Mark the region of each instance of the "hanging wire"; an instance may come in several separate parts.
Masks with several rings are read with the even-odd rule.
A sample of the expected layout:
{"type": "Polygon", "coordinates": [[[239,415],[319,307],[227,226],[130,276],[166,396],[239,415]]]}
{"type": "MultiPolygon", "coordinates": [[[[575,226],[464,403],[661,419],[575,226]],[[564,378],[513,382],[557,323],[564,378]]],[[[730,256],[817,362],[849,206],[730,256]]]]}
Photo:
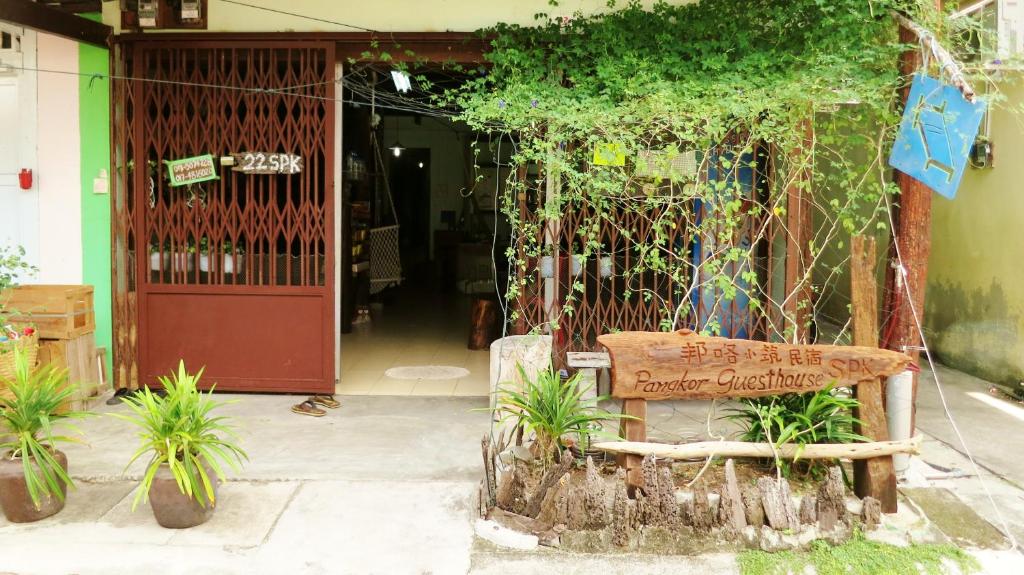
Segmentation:
{"type": "Polygon", "coordinates": [[[892,205],[886,195],[887,213],[893,234],[892,244],[895,248],[898,265],[896,272],[910,308],[916,330],[931,371],[943,410],[975,473],[978,478],[983,490],[993,509],[1005,535],[1011,544],[1011,549],[1018,549],[1018,543],[1000,507],[995,500],[986,480],[955,420],[949,407],[938,373],[934,368],[934,362],[920,318],[914,302],[914,298],[907,280],[907,269],[900,248],[900,243],[892,213],[892,205]]]}

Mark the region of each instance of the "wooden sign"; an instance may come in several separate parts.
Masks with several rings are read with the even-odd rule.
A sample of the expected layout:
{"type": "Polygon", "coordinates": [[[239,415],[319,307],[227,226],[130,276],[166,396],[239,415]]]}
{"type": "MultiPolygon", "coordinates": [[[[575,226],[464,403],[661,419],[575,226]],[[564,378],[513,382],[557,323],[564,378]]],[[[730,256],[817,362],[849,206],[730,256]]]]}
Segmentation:
{"type": "Polygon", "coordinates": [[[302,157],[296,154],[257,152],[232,153],[235,162],[232,170],[252,174],[298,174],[303,170],[302,157]]]}
{"type": "Polygon", "coordinates": [[[688,330],[675,332],[625,332],[601,335],[597,340],[608,349],[611,360],[612,396],[616,398],[657,400],[674,399],[702,399],[752,397],[817,391],[831,384],[849,386],[902,372],[911,360],[903,353],[868,347],[820,345],[795,345],[703,336],[688,330]]]}
{"type": "Polygon", "coordinates": [[[168,171],[171,186],[179,186],[217,179],[213,156],[209,154],[199,156],[170,161],[165,161],[168,171]]]}

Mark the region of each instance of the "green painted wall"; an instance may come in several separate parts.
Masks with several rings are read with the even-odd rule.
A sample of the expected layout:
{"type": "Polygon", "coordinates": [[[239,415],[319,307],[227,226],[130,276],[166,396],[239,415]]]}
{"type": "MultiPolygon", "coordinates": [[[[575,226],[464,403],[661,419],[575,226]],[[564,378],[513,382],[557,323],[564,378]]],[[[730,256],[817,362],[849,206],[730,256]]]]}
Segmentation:
{"type": "MultiPolygon", "coordinates": [[[[1024,164],[1019,157],[1024,145],[1024,121],[1010,112],[996,108],[991,117],[991,135],[995,148],[995,168],[981,170],[968,168],[956,198],[950,201],[934,194],[932,217],[932,248],[929,266],[926,311],[926,328],[934,351],[945,364],[995,382],[1016,386],[1024,380],[1024,221],[1024,164]]],[[[1004,83],[998,86],[1007,99],[1001,105],[1019,107],[1024,98],[1024,89],[1019,81],[1011,85],[1004,83]]]]}
{"type": "MultiPolygon", "coordinates": [[[[96,78],[85,75],[94,73],[109,74],[109,50],[79,43],[79,65],[80,73],[79,100],[81,155],[81,198],[83,283],[95,286],[96,334],[96,345],[107,348],[108,371],[112,350],[111,251],[110,194],[94,194],[94,179],[110,169],[110,95],[110,86],[107,78],[96,78]]],[[[99,21],[99,14],[86,16],[99,21]]]]}

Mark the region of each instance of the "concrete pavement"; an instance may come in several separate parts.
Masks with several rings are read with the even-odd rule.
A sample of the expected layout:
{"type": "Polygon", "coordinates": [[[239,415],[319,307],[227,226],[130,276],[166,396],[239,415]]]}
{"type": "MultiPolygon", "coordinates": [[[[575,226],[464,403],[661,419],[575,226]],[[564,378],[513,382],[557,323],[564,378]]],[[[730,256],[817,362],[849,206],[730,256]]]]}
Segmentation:
{"type": "MultiPolygon", "coordinates": [[[[290,414],[288,408],[301,397],[263,395],[217,396],[235,401],[222,411],[237,418],[242,442],[252,461],[223,487],[219,507],[211,522],[186,531],[170,531],[157,526],[147,506],[130,512],[133,490],[143,464],[121,471],[136,447],[131,425],[104,414],[127,411],[123,406],[97,408],[102,414],[81,424],[89,445],[67,447],[72,475],[79,481],[79,489],[70,494],[67,508],[56,516],[32,525],[10,525],[0,518],[0,572],[53,574],[189,573],[495,574],[516,573],[736,573],[732,554],[669,557],[637,554],[578,555],[555,550],[515,552],[494,547],[473,536],[477,488],[480,477],[480,437],[487,430],[489,415],[472,409],[486,406],[486,398],[344,397],[343,407],[317,419],[290,414]]],[[[987,485],[1016,534],[1024,539],[1024,495],[1017,485],[1020,461],[1018,432],[1024,425],[1009,412],[965,394],[988,388],[979,382],[939,371],[960,423],[982,465],[987,485]]],[[[928,485],[948,488],[991,523],[999,524],[984,489],[962,455],[947,443],[950,434],[924,378],[918,419],[921,428],[939,439],[926,439],[921,460],[936,467],[920,467],[928,485]]],[[[708,436],[707,404],[662,402],[651,410],[651,435],[675,441],[708,436]]],[[[1015,551],[980,551],[986,573],[1024,573],[1024,557],[1015,551]]],[[[728,431],[727,423],[711,420],[710,436],[728,431]]]]}

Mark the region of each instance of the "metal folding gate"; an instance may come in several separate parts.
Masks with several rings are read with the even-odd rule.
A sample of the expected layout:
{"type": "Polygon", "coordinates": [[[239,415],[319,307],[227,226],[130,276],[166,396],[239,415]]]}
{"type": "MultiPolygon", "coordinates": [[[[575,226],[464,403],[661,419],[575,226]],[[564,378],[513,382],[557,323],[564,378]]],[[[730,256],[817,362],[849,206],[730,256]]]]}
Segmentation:
{"type": "Polygon", "coordinates": [[[123,388],[149,384],[184,359],[190,369],[206,368],[204,380],[220,389],[246,391],[333,392],[334,383],[334,128],[334,43],[297,41],[284,42],[224,41],[186,42],[163,40],[128,42],[117,45],[113,66],[120,79],[114,80],[114,251],[115,375],[123,388]],[[167,161],[212,154],[219,178],[189,185],[170,186],[167,161]],[[301,158],[286,169],[266,159],[279,153],[301,158]],[[221,159],[236,156],[235,166],[221,159]]]}

